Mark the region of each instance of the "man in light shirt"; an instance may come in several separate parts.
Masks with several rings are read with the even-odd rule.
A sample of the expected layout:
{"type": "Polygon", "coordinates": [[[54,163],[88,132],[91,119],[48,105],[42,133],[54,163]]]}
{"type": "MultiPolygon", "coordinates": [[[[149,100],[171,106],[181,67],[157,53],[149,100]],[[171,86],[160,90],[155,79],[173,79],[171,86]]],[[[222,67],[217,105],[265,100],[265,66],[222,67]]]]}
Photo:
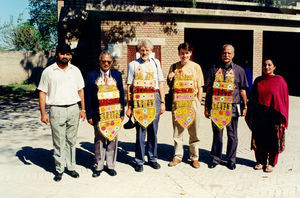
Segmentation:
{"type": "Polygon", "coordinates": [[[134,86],[134,82],[139,76],[143,78],[148,75],[153,77],[151,80],[155,83],[150,87],[146,87],[153,90],[154,95],[154,105],[155,111],[154,120],[145,128],[139,124],[136,124],[136,133],[137,131],[136,139],[135,160],[136,164],[135,169],[136,172],[143,172],[143,166],[145,162],[144,157],[146,153],[148,159],[148,163],[151,167],[155,169],[159,169],[160,165],[157,161],[158,158],[157,153],[157,136],[158,126],[160,115],[165,112],[165,106],[163,86],[165,81],[163,75],[159,60],[154,58],[150,58],[153,49],[153,45],[150,40],[147,39],[139,41],[139,42],[137,47],[141,57],[129,63],[127,76],[128,104],[128,108],[126,114],[130,119],[134,114],[134,108],[135,110],[133,95],[132,91],[134,88],[138,88],[135,93],[139,95],[138,91],[140,87],[134,86]],[[145,140],[147,134],[147,144],[145,140]]]}
{"type": "Polygon", "coordinates": [[[54,157],[56,170],[54,180],[56,181],[60,181],[64,172],[65,172],[74,178],[78,178],[79,174],[75,170],[75,166],[76,162],[75,157],[75,147],[77,135],[78,125],[80,118],[83,122],[85,118],[84,91],[83,92],[84,82],[80,70],[69,62],[72,56],[70,46],[65,44],[59,44],[56,49],[56,62],[48,67],[43,71],[39,85],[37,89],[40,90],[39,95],[39,102],[41,114],[41,120],[43,123],[51,125],[52,137],[54,149],[54,157]],[[50,106],[50,114],[48,118],[45,108],[46,104],[50,106]],[[81,112],[78,105],[78,104],[79,100],[81,104],[81,112]]]}

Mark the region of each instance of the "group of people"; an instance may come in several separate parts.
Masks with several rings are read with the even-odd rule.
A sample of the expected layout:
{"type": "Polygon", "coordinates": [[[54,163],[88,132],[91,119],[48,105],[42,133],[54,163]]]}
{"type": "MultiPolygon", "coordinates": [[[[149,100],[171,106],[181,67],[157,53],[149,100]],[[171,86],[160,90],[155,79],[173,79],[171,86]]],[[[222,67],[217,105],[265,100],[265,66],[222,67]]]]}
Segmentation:
{"type": "Polygon", "coordinates": [[[201,110],[200,110],[204,85],[207,89],[206,92],[204,112],[205,117],[211,119],[213,138],[209,168],[215,168],[222,160],[223,131],[226,127],[228,139],[226,155],[227,167],[233,171],[236,167],[236,154],[238,143],[237,132],[239,116],[245,116],[248,125],[252,132],[251,149],[254,150],[257,163],[253,169],[259,170],[263,169],[267,172],[272,172],[278,160],[278,154],[284,150],[285,130],[288,125],[288,91],[286,82],[281,76],[273,74],[276,67],[273,59],[265,59],[263,63],[263,75],[257,78],[254,83],[248,100],[247,95],[248,83],[244,69],[233,62],[234,54],[234,47],[229,44],[223,45],[221,53],[221,63],[215,67],[211,67],[205,84],[200,65],[191,60],[193,49],[187,42],[180,44],[178,50],[179,61],[171,65],[167,77],[167,83],[170,88],[171,100],[165,101],[164,85],[165,81],[159,60],[151,56],[154,47],[149,39],[139,40],[137,48],[140,57],[129,63],[127,75],[127,102],[128,106],[125,113],[125,96],[122,77],[120,72],[112,68],[113,58],[109,51],[103,51],[99,57],[99,68],[94,71],[88,72],[84,81],[79,69],[70,63],[72,55],[70,47],[65,44],[58,45],[56,51],[57,62],[43,70],[40,83],[38,87],[41,116],[41,121],[51,125],[56,170],[54,180],[60,181],[64,172],[77,179],[79,175],[75,170],[75,147],[79,120],[87,119],[88,123],[94,127],[94,135],[95,162],[92,177],[98,177],[103,170],[112,176],[118,175],[115,169],[118,140],[118,133],[122,127],[122,123],[125,114],[129,119],[134,118],[136,131],[135,158],[135,172],[142,172],[146,154],[149,166],[155,169],[159,169],[157,150],[157,135],[160,116],[166,111],[166,102],[171,104],[174,146],[174,155],[168,166],[173,167],[180,163],[183,157],[183,134],[186,128],[189,135],[189,156],[192,167],[199,168],[199,137],[201,130],[199,126],[201,110]],[[48,117],[45,107],[47,103],[50,107],[50,116],[48,117]],[[81,111],[78,105],[80,101],[81,111]]]}

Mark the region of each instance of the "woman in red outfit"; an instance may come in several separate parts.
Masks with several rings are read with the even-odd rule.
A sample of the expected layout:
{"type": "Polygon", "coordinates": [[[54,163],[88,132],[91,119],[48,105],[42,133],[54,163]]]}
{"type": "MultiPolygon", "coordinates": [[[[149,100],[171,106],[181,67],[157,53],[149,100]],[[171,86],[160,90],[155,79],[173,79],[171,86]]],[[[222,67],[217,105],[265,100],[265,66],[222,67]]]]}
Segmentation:
{"type": "Polygon", "coordinates": [[[278,155],[284,150],[285,144],[285,130],[288,125],[288,111],[289,105],[287,84],[282,76],[273,74],[276,67],[272,59],[265,59],[263,65],[263,75],[255,79],[253,87],[251,91],[246,119],[247,124],[252,131],[251,149],[255,150],[255,155],[257,163],[254,169],[259,170],[263,169],[267,172],[272,172],[278,160],[278,155]]]}

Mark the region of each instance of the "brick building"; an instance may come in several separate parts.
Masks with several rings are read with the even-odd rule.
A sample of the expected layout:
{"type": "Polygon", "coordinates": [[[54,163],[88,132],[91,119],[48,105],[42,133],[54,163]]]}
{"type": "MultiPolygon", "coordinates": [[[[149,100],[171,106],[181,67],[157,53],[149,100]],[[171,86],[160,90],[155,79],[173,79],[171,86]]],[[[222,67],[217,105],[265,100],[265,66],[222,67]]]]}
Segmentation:
{"type": "Polygon", "coordinates": [[[285,77],[288,83],[291,93],[300,95],[300,87],[295,85],[300,69],[300,63],[296,60],[300,50],[300,23],[300,5],[296,3],[282,6],[273,6],[241,1],[211,0],[196,0],[194,5],[191,0],[141,0],[137,1],[115,0],[58,0],[59,34],[59,39],[71,43],[75,50],[73,61],[84,73],[96,67],[98,55],[102,50],[107,48],[113,52],[115,57],[115,67],[124,74],[125,80],[127,70],[127,66],[130,61],[136,58],[136,46],[139,39],[147,38],[153,41],[155,57],[161,60],[163,70],[165,77],[171,64],[178,60],[177,45],[185,41],[190,42],[194,47],[193,60],[201,65],[204,73],[213,65],[219,61],[220,49],[223,44],[230,43],[236,47],[236,55],[234,62],[250,69],[252,73],[253,79],[261,74],[262,56],[274,57],[277,64],[277,72],[285,77]]]}

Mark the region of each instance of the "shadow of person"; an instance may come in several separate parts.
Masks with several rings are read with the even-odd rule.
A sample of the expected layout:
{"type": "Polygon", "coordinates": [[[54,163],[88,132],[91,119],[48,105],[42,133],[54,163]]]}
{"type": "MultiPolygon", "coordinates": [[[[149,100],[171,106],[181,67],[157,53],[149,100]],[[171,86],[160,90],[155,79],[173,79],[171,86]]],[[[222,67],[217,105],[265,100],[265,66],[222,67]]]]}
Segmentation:
{"type": "Polygon", "coordinates": [[[76,148],[76,164],[79,165],[80,165],[88,169],[93,170],[94,160],[93,144],[92,144],[88,142],[80,142],[80,146],[83,148],[76,148]]]}
{"type": "Polygon", "coordinates": [[[19,159],[21,161],[26,165],[33,165],[33,164],[42,168],[46,171],[54,174],[55,172],[55,168],[53,154],[53,150],[49,150],[41,148],[33,148],[29,146],[26,146],[21,149],[22,150],[17,151],[16,155],[19,159]]]}

